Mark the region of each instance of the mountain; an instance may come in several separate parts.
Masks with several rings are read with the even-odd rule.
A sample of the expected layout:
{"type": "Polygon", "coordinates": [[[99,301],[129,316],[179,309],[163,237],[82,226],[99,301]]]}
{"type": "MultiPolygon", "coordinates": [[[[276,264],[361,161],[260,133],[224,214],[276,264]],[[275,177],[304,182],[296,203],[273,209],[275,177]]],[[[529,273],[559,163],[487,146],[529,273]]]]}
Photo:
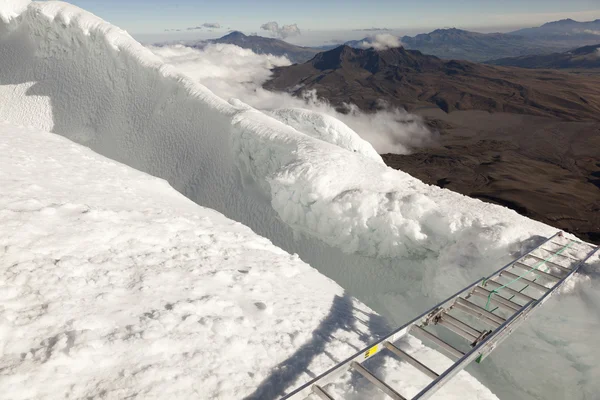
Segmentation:
{"type": "MultiPolygon", "coordinates": [[[[426,54],[434,55],[446,59],[459,59],[477,62],[489,60],[500,56],[505,57],[525,55],[537,52],[551,52],[554,48],[541,46],[524,37],[499,33],[493,33],[485,34],[453,28],[449,29],[438,29],[426,34],[420,34],[413,37],[407,36],[399,38],[406,49],[418,50],[426,54]]],[[[364,44],[374,41],[370,36],[360,40],[349,41],[344,44],[356,48],[365,48],[364,44]]]]}
{"type": "MultiPolygon", "coordinates": [[[[341,137],[314,118],[298,118],[303,128],[296,129],[240,102],[221,98],[177,69],[167,66],[123,31],[65,2],[0,2],[0,217],[0,338],[0,391],[15,399],[94,398],[278,398],[390,331],[387,322],[399,327],[428,305],[436,303],[524,249],[555,233],[557,228],[525,218],[512,211],[435,187],[354,152],[341,137]],[[387,314],[385,319],[350,296],[359,296],[387,314]],[[68,145],[67,139],[91,147],[68,145]]],[[[597,279],[580,279],[557,313],[547,312],[542,325],[555,328],[544,330],[542,357],[537,326],[532,323],[519,342],[509,374],[492,372],[485,380],[505,397],[529,400],[568,394],[575,400],[598,391],[596,360],[599,323],[593,309],[600,292],[597,279]]],[[[442,397],[485,400],[497,398],[466,371],[439,392],[442,397]]],[[[418,370],[407,372],[386,361],[378,370],[397,389],[415,393],[416,385],[430,383],[418,370]]],[[[449,359],[411,338],[401,348],[441,372],[449,359]]],[[[358,392],[352,376],[337,381],[335,392],[358,392]]]]}
{"type": "Polygon", "coordinates": [[[304,64],[274,69],[273,79],[264,86],[273,90],[284,90],[300,96],[304,90],[315,89],[318,95],[343,110],[346,103],[354,103],[363,111],[374,112],[380,108],[382,101],[393,107],[404,108],[420,116],[438,135],[434,143],[412,149],[412,155],[386,154],[382,157],[387,165],[417,177],[426,183],[439,186],[485,201],[506,206],[526,216],[578,234],[600,243],[600,199],[597,194],[600,187],[600,154],[600,74],[588,76],[545,70],[532,70],[477,64],[465,61],[447,61],[412,50],[397,48],[381,51],[357,49],[343,46],[321,54],[304,64]]]}
{"type": "Polygon", "coordinates": [[[405,36],[400,39],[407,49],[415,49],[427,54],[435,55],[442,58],[453,59],[461,59],[478,62],[494,58],[516,56],[530,54],[534,51],[539,52],[549,51],[538,46],[522,36],[493,33],[486,34],[451,28],[453,29],[438,29],[426,34],[420,34],[413,37],[405,36]]]}
{"type": "Polygon", "coordinates": [[[538,55],[504,58],[488,61],[488,64],[503,66],[511,66],[523,68],[561,69],[576,68],[600,68],[600,44],[590,46],[586,46],[570,51],[559,53],[555,53],[544,55],[538,55]]]}
{"type": "MultiPolygon", "coordinates": [[[[405,305],[392,314],[407,322],[428,298],[440,302],[446,293],[407,295],[408,289],[426,281],[415,270],[434,277],[436,269],[457,264],[449,260],[458,247],[438,245],[463,235],[468,249],[479,234],[468,221],[482,221],[492,213],[488,205],[411,180],[399,183],[383,162],[354,153],[342,137],[322,126],[325,140],[341,139],[339,145],[302,133],[238,101],[229,102],[160,61],[124,31],[64,2],[31,2],[21,14],[10,7],[23,2],[0,3],[0,117],[0,303],[0,391],[16,399],[111,397],[258,399],[277,398],[339,362],[328,354],[352,354],[389,330],[387,322],[314,268],[335,265],[329,276],[367,285],[369,296],[405,305]],[[420,265],[400,266],[409,246],[428,260],[420,265]],[[464,226],[435,217],[459,212],[458,201],[464,203],[464,226]],[[448,197],[447,206],[422,199],[437,193],[448,197]],[[384,274],[395,278],[392,285],[379,278],[384,274]],[[62,373],[84,367],[86,374],[62,373]],[[288,250],[278,248],[257,230],[288,250]],[[69,140],[91,146],[87,150],[69,140]],[[398,230],[399,220],[408,227],[398,230]]],[[[455,396],[468,399],[497,399],[466,372],[455,396]],[[463,389],[478,395],[462,396],[463,389]]],[[[439,366],[446,359],[417,343],[406,345],[406,350],[439,366]]],[[[552,228],[533,221],[524,221],[526,236],[552,233],[552,228]]],[[[506,232],[506,247],[523,240],[490,217],[489,228],[506,232]]],[[[526,220],[499,206],[495,218],[526,220]]],[[[316,134],[315,119],[298,119],[307,132],[316,134]]],[[[408,391],[414,383],[398,371],[394,383],[403,378],[408,391]]],[[[472,277],[463,277],[451,284],[465,287],[472,277]]],[[[475,266],[482,275],[488,266],[482,258],[475,266]]],[[[339,381],[350,391],[352,378],[339,381]]],[[[387,377],[394,373],[392,367],[380,369],[387,377]]]]}
{"type": "Polygon", "coordinates": [[[580,22],[568,19],[558,21],[550,22],[538,27],[522,29],[510,33],[510,35],[515,35],[539,42],[541,44],[546,44],[560,47],[565,49],[589,45],[593,45],[600,42],[600,19],[586,22],[580,22]]]}
{"type": "Polygon", "coordinates": [[[253,35],[249,36],[238,31],[234,31],[220,38],[194,43],[190,47],[202,48],[208,43],[219,43],[235,45],[245,49],[249,49],[258,54],[271,54],[277,56],[284,56],[294,63],[306,62],[321,50],[307,47],[297,46],[278,39],[264,37],[253,35]]]}
{"type": "Polygon", "coordinates": [[[543,72],[514,69],[477,64],[465,61],[447,61],[434,56],[425,55],[418,51],[395,48],[382,51],[371,49],[355,49],[348,46],[342,46],[319,54],[307,63],[274,69],[272,79],[264,84],[267,89],[291,91],[297,94],[305,90],[316,89],[318,95],[327,99],[337,107],[350,102],[365,110],[376,110],[381,99],[392,105],[410,110],[420,107],[434,105],[445,112],[457,110],[482,110],[492,112],[507,112],[532,115],[558,117],[568,120],[600,119],[600,79],[568,75],[557,72],[543,72]]]}
{"type": "MultiPolygon", "coordinates": [[[[600,20],[588,22],[579,22],[571,20],[563,20],[545,24],[540,27],[523,29],[509,33],[490,33],[486,34],[453,28],[447,29],[438,29],[429,33],[419,34],[413,37],[409,36],[404,36],[400,38],[405,48],[416,50],[445,59],[458,59],[476,62],[482,62],[501,58],[516,57],[531,55],[542,55],[565,51],[577,47],[596,44],[600,41],[600,20]]],[[[344,44],[355,48],[363,48],[365,43],[373,42],[373,38],[367,37],[360,40],[349,41],[344,44]]]]}

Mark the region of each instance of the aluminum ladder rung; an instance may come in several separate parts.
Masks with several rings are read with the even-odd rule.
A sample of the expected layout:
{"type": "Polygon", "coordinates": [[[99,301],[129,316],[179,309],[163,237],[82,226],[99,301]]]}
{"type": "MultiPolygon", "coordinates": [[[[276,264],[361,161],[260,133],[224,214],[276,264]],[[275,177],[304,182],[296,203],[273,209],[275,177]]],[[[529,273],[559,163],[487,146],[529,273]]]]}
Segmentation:
{"type": "Polygon", "coordinates": [[[323,400],[334,400],[334,398],[330,395],[322,388],[318,385],[314,384],[312,388],[312,391],[316,394],[323,400]]]}
{"type": "Polygon", "coordinates": [[[477,340],[477,336],[473,335],[460,327],[458,325],[451,322],[447,319],[441,319],[437,321],[437,324],[443,326],[449,330],[453,332],[467,340],[471,343],[473,343],[477,340]]]}
{"type": "MultiPolygon", "coordinates": [[[[592,249],[596,246],[591,245],[587,243],[581,242],[576,242],[573,244],[584,246],[590,248],[588,249],[592,249]]],[[[568,245],[568,242],[567,244],[555,242],[554,241],[550,241],[546,243],[549,243],[554,244],[559,246],[564,247],[568,245]]],[[[555,250],[548,250],[541,246],[538,248],[543,249],[549,251],[557,251],[555,250]]],[[[573,257],[569,257],[574,259],[576,259],[573,257]]]]}
{"type": "Polygon", "coordinates": [[[351,367],[357,371],[368,380],[393,399],[398,400],[408,400],[398,393],[392,388],[374,375],[368,370],[356,361],[351,362],[351,367]]]}
{"type": "Polygon", "coordinates": [[[546,272],[542,271],[538,269],[534,271],[531,267],[526,265],[519,262],[514,262],[516,263],[512,263],[513,267],[517,267],[530,271],[530,273],[537,274],[550,280],[552,280],[556,282],[560,281],[562,278],[546,272]]]}
{"type": "Polygon", "coordinates": [[[576,258],[568,255],[562,254],[556,254],[556,252],[554,251],[543,248],[540,248],[540,250],[545,250],[543,251],[549,252],[556,256],[566,258],[574,262],[577,262],[579,259],[576,258]]]}
{"type": "Polygon", "coordinates": [[[471,315],[481,320],[491,326],[496,328],[506,321],[505,319],[484,309],[473,303],[460,297],[456,299],[456,301],[453,307],[463,312],[471,315]]]}
{"type": "MultiPolygon", "coordinates": [[[[579,259],[570,255],[561,253],[562,254],[557,254],[555,255],[567,258],[568,258],[574,261],[579,261],[579,259]]],[[[554,254],[561,249],[549,249],[542,247],[541,247],[538,249],[553,253],[554,254]]],[[[560,244],[553,242],[550,243],[556,244],[556,245],[561,247],[562,248],[563,248],[568,245],[566,244],[560,244]]],[[[588,246],[590,245],[585,244],[588,246]]]]}
{"type": "MultiPolygon", "coordinates": [[[[544,261],[544,263],[549,265],[549,266],[557,268],[565,272],[569,272],[572,270],[569,268],[550,261],[546,261],[543,257],[541,257],[531,254],[529,254],[525,257],[529,257],[542,261],[544,261]]],[[[533,267],[535,266],[531,266],[529,267],[533,267]]]]}
{"type": "Polygon", "coordinates": [[[448,314],[449,313],[444,313],[441,318],[443,320],[445,319],[451,323],[459,327],[463,330],[469,333],[473,336],[478,337],[483,333],[464,322],[453,316],[448,314]]]}
{"type": "Polygon", "coordinates": [[[493,293],[481,287],[478,286],[473,289],[473,294],[481,298],[488,299],[492,302],[504,308],[514,312],[519,311],[522,306],[509,300],[504,298],[496,293],[493,293]]]}
{"type": "Polygon", "coordinates": [[[495,288],[502,288],[502,290],[506,291],[512,295],[518,297],[522,298],[523,300],[530,301],[535,301],[536,299],[521,292],[515,290],[508,287],[503,287],[503,285],[493,280],[487,280],[484,285],[488,285],[488,284],[494,287],[495,288]]]}
{"type": "MultiPolygon", "coordinates": [[[[518,282],[523,282],[531,287],[541,291],[546,292],[552,289],[545,286],[531,280],[521,277],[518,282]]],[[[519,276],[508,271],[503,271],[499,274],[503,278],[505,274],[507,279],[515,279],[519,278],[519,276]]]]}
{"type": "Polygon", "coordinates": [[[436,336],[417,325],[413,325],[410,330],[410,333],[417,332],[423,337],[427,338],[427,339],[436,344],[442,349],[446,351],[446,352],[454,357],[459,358],[463,357],[464,353],[442,340],[436,336]]]}
{"type": "Polygon", "coordinates": [[[410,355],[400,349],[390,342],[388,341],[384,342],[385,347],[394,354],[414,367],[419,370],[426,375],[433,379],[439,378],[437,377],[440,375],[435,372],[410,355]]]}

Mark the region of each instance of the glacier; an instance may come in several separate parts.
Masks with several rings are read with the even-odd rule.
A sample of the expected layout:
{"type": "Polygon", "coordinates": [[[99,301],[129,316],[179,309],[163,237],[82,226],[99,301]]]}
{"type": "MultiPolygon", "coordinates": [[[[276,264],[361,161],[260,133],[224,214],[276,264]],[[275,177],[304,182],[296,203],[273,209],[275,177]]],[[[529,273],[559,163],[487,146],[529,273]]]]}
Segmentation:
{"type": "Polygon", "coordinates": [[[0,391],[3,399],[108,398],[120,399],[138,396],[145,399],[184,398],[242,398],[251,394],[279,363],[297,353],[306,342],[316,348],[305,352],[307,370],[318,372],[332,361],[318,350],[340,357],[366,344],[372,328],[358,320],[374,321],[378,315],[344,293],[343,289],[294,256],[286,253],[244,226],[212,210],[200,207],[172,189],[166,182],[100,156],[61,137],[34,129],[0,122],[0,219],[3,233],[0,242],[0,391]],[[312,336],[314,331],[333,337],[329,342],[312,336]]]}
{"type": "MultiPolygon", "coordinates": [[[[319,113],[291,108],[261,112],[238,100],[220,98],[137,43],[124,31],[68,3],[11,1],[0,6],[0,119],[61,135],[104,156],[164,180],[189,199],[241,223],[288,252],[295,254],[343,287],[347,295],[355,297],[394,324],[400,324],[474,280],[485,275],[556,229],[523,217],[506,208],[485,203],[423,183],[405,173],[387,168],[370,145],[344,124],[319,113]]],[[[478,369],[468,370],[501,398],[551,398],[546,394],[577,396],[582,399],[600,389],[593,378],[599,371],[588,350],[594,347],[593,330],[600,328],[600,318],[589,304],[600,304],[596,261],[586,268],[575,288],[552,302],[478,369]],[[554,378],[548,383],[533,379],[540,371],[554,378]],[[583,332],[575,341],[571,330],[583,332]]]]}

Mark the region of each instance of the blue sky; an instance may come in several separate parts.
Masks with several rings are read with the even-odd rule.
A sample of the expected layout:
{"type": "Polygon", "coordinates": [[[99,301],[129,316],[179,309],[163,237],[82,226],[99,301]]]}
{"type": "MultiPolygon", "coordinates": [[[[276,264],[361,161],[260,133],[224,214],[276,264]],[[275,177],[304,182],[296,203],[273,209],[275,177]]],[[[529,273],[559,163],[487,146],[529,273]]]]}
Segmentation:
{"type": "Polygon", "coordinates": [[[297,24],[301,30],[347,30],[376,27],[413,30],[419,28],[430,28],[454,26],[464,28],[534,26],[544,22],[568,17],[580,20],[600,19],[600,0],[431,0],[296,0],[292,1],[282,0],[194,0],[69,0],[75,4],[134,34],[163,32],[167,29],[183,29],[209,22],[220,23],[224,31],[228,28],[250,32],[260,31],[260,25],[269,21],[276,21],[281,24],[297,24]]]}

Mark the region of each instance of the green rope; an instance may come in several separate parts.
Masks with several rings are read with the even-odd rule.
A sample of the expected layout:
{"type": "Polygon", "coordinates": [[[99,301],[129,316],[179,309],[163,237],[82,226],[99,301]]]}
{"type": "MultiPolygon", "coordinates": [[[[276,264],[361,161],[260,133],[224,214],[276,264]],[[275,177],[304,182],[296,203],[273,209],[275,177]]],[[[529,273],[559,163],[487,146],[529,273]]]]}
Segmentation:
{"type": "MultiPolygon", "coordinates": [[[[520,280],[522,278],[529,273],[537,270],[543,265],[556,256],[559,255],[570,247],[574,244],[579,242],[570,239],[570,243],[564,246],[559,250],[553,254],[543,260],[539,262],[530,269],[511,281],[504,285],[498,288],[492,290],[488,296],[487,302],[485,308],[488,311],[492,295],[495,293],[498,294],[500,290],[501,290],[520,280]]],[[[484,287],[485,286],[486,279],[483,283],[484,287]]],[[[513,295],[509,300],[515,297],[513,295]]],[[[536,277],[537,280],[537,274],[536,277]]]]}

